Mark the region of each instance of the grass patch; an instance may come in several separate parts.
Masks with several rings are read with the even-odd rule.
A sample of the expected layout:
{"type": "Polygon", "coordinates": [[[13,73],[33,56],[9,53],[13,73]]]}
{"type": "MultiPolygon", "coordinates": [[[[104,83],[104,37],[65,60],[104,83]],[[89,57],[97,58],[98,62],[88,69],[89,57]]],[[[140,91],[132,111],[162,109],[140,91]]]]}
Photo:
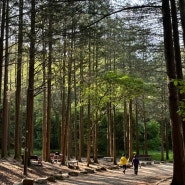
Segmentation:
{"type": "MultiPolygon", "coordinates": [[[[152,160],[161,161],[161,151],[149,151],[148,154],[152,156],[152,160]]],[[[164,159],[165,161],[169,161],[173,161],[173,155],[172,151],[169,151],[169,159],[167,160],[166,158],[166,154],[164,151],[164,159]]]]}

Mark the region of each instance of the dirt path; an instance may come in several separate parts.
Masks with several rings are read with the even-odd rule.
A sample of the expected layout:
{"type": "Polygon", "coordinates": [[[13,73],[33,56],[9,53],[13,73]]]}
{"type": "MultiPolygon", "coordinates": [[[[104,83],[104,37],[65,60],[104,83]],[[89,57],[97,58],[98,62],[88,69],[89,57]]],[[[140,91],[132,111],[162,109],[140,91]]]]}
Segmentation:
{"type": "Polygon", "coordinates": [[[77,185],[75,184],[82,185],[91,185],[95,184],[100,185],[153,185],[169,185],[171,181],[172,173],[172,168],[173,168],[172,164],[166,163],[168,164],[153,164],[148,166],[144,166],[139,169],[139,171],[138,175],[134,175],[133,170],[133,168],[131,168],[127,169],[126,174],[123,174],[122,169],[108,170],[104,172],[97,172],[94,174],[80,175],[76,177],[70,177],[66,179],[63,181],[58,181],[57,184],[70,185],[77,185]]]}
{"type": "Polygon", "coordinates": [[[90,164],[89,168],[96,173],[90,173],[84,174],[80,173],[86,170],[87,168],[86,160],[78,163],[79,169],[71,169],[66,166],[61,166],[60,163],[51,163],[43,162],[43,166],[37,166],[33,165],[28,168],[28,175],[25,177],[23,174],[23,165],[19,162],[11,158],[5,160],[1,159],[0,162],[0,185],[12,185],[16,182],[21,182],[21,180],[25,178],[29,178],[33,179],[44,178],[56,174],[61,174],[69,177],[62,180],[58,180],[54,183],[48,182],[48,185],[122,185],[120,184],[127,185],[169,185],[172,176],[173,168],[173,164],[169,163],[164,163],[156,164],[152,163],[151,165],[148,164],[139,168],[139,174],[134,176],[133,167],[128,168],[125,175],[123,174],[122,169],[115,166],[110,162],[106,162],[100,159],[99,164],[90,164]],[[70,172],[74,172],[78,174],[78,176],[72,176],[67,174],[70,172]],[[104,170],[96,170],[102,168],[103,166],[104,170]]]}

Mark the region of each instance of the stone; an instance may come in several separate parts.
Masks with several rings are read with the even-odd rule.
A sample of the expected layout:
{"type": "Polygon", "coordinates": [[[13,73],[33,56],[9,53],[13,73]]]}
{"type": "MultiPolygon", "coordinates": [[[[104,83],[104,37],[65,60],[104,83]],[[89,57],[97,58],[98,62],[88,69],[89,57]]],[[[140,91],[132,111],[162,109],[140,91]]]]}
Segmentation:
{"type": "Polygon", "coordinates": [[[55,174],[54,177],[58,180],[63,180],[64,179],[63,174],[55,174]]]}
{"type": "Polygon", "coordinates": [[[80,171],[80,174],[88,174],[88,172],[86,171],[80,171]]]}
{"type": "Polygon", "coordinates": [[[40,179],[36,179],[35,182],[35,183],[40,184],[47,184],[47,178],[38,178],[40,179]]]}
{"type": "Polygon", "coordinates": [[[21,182],[16,182],[12,185],[23,185],[23,183],[21,182]]]}
{"type": "Polygon", "coordinates": [[[56,180],[54,176],[49,176],[48,178],[47,176],[47,181],[51,182],[55,182],[56,180]]]}
{"type": "Polygon", "coordinates": [[[25,185],[33,185],[34,184],[34,180],[32,179],[26,178],[22,180],[22,184],[25,185]]]}
{"type": "Polygon", "coordinates": [[[67,173],[65,173],[61,176],[63,176],[63,178],[69,178],[69,174],[67,173]]]}
{"type": "Polygon", "coordinates": [[[154,161],[154,164],[160,164],[160,161],[154,161]]]}
{"type": "Polygon", "coordinates": [[[86,168],[85,171],[86,169],[87,173],[92,173],[90,174],[95,173],[93,169],[86,168]]]}
{"type": "Polygon", "coordinates": [[[69,172],[68,174],[71,176],[78,176],[78,173],[76,172],[69,172]]]}
{"type": "Polygon", "coordinates": [[[106,171],[106,168],[105,167],[101,167],[102,172],[103,171],[106,171]]]}

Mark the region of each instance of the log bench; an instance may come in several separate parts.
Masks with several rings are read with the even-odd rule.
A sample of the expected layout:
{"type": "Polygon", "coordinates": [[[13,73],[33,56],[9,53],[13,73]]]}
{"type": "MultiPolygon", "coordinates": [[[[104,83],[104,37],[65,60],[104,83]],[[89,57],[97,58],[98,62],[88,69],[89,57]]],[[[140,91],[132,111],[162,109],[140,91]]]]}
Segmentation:
{"type": "MultiPolygon", "coordinates": [[[[36,155],[31,155],[29,159],[31,161],[33,161],[37,163],[37,165],[42,165],[42,162],[41,158],[36,155]]],[[[23,165],[24,163],[24,156],[25,155],[21,154],[22,160],[23,165]]]]}
{"type": "Polygon", "coordinates": [[[112,162],[113,161],[113,157],[104,157],[103,159],[108,162],[112,162]]]}
{"type": "Polygon", "coordinates": [[[77,167],[78,165],[78,161],[76,160],[72,160],[70,161],[66,161],[66,165],[69,167],[71,165],[73,165],[74,167],[75,163],[77,167]]]}
{"type": "Polygon", "coordinates": [[[141,161],[151,161],[152,159],[151,155],[148,155],[145,154],[141,155],[137,155],[137,158],[141,161]]]}

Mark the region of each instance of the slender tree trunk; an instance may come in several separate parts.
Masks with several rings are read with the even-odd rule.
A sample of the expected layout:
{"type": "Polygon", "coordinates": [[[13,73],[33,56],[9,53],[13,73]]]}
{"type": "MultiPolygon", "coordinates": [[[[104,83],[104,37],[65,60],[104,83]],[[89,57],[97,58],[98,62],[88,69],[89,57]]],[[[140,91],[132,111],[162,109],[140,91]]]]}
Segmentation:
{"type": "Polygon", "coordinates": [[[111,148],[110,141],[111,137],[110,136],[110,131],[111,133],[110,128],[111,123],[110,120],[110,105],[111,104],[107,103],[107,156],[108,156],[112,155],[110,153],[110,146],[111,148]]]}
{"type": "Polygon", "coordinates": [[[88,168],[91,162],[90,158],[91,148],[91,109],[90,98],[89,96],[88,106],[87,110],[88,108],[88,125],[87,130],[88,128],[88,132],[87,135],[88,133],[87,138],[87,166],[88,168]]]}
{"type": "MultiPolygon", "coordinates": [[[[43,100],[42,104],[43,110],[42,109],[43,113],[42,119],[43,117],[42,124],[42,157],[43,161],[46,161],[47,152],[46,148],[47,150],[47,101],[46,84],[46,44],[44,40],[43,42],[43,57],[42,55],[43,61],[42,67],[43,73],[43,100]]],[[[44,32],[43,33],[44,35],[44,32]]]]}
{"type": "Polygon", "coordinates": [[[146,123],[147,125],[146,121],[145,108],[145,100],[144,102],[145,99],[143,95],[143,101],[142,99],[143,103],[143,116],[144,130],[144,154],[147,154],[148,152],[147,135],[147,127],[146,123]]]}
{"type": "Polygon", "coordinates": [[[79,127],[79,149],[78,160],[81,161],[81,158],[84,151],[83,149],[84,147],[83,148],[84,144],[84,136],[83,138],[84,132],[84,112],[83,99],[82,94],[83,80],[84,82],[83,75],[83,66],[82,51],[83,51],[81,48],[80,57],[80,102],[81,106],[80,107],[80,116],[79,120],[80,118],[79,127]]]}
{"type": "Polygon", "coordinates": [[[66,74],[66,56],[67,50],[66,37],[65,35],[64,42],[64,51],[63,68],[63,76],[62,80],[63,78],[62,85],[62,115],[61,136],[61,149],[63,156],[61,164],[64,165],[65,163],[66,156],[65,139],[65,129],[66,131],[65,127],[66,123],[65,125],[66,119],[66,88],[65,90],[66,80],[65,78],[66,74]]]}
{"type": "Polygon", "coordinates": [[[138,102],[136,98],[135,111],[135,117],[136,121],[135,119],[135,125],[136,139],[136,152],[138,155],[140,151],[138,150],[140,150],[139,143],[139,131],[138,116],[138,102]]]}
{"type": "MultiPolygon", "coordinates": [[[[48,66],[47,83],[47,121],[47,131],[46,136],[47,136],[46,153],[46,161],[51,161],[50,156],[50,151],[51,135],[51,103],[51,89],[52,73],[52,67],[53,51],[52,34],[52,17],[50,14],[49,19],[49,47],[48,62],[48,66]]],[[[50,3],[52,3],[50,0],[49,5],[50,8],[50,3]]]]}
{"type": "Polygon", "coordinates": [[[23,25],[23,0],[19,0],[19,25],[18,42],[18,52],[17,67],[16,84],[16,90],[15,113],[15,153],[14,158],[16,159],[20,158],[21,147],[20,142],[21,130],[20,126],[21,126],[20,118],[20,114],[21,96],[21,83],[22,65],[22,55],[23,37],[23,33],[22,29],[23,25]]]}
{"type": "Polygon", "coordinates": [[[2,101],[2,95],[1,97],[2,93],[2,76],[3,66],[3,62],[4,58],[3,60],[4,45],[4,33],[5,25],[6,9],[6,0],[3,0],[2,3],[2,12],[1,16],[2,14],[1,21],[1,28],[0,43],[0,104],[2,101]]]}
{"type": "MultiPolygon", "coordinates": [[[[88,126],[87,130],[88,128],[87,143],[87,166],[89,167],[90,162],[91,162],[90,158],[91,148],[91,122],[92,124],[91,117],[92,119],[91,114],[91,98],[89,94],[88,99],[88,105],[87,109],[88,113],[88,126]]],[[[88,56],[89,54],[88,59],[88,71],[89,79],[90,79],[92,74],[91,73],[92,68],[91,65],[91,45],[90,40],[89,38],[89,43],[88,48],[89,52],[88,56]]],[[[91,86],[90,81],[88,85],[89,90],[90,92],[90,84],[91,86]]]]}
{"type": "Polygon", "coordinates": [[[114,105],[113,108],[113,159],[114,157],[113,164],[116,165],[117,163],[117,157],[116,150],[117,152],[116,147],[117,149],[116,144],[116,126],[117,128],[116,119],[116,109],[114,105]]]}
{"type": "Polygon", "coordinates": [[[129,159],[131,160],[133,157],[133,130],[132,115],[132,101],[130,98],[129,103],[129,159]]]}
{"type": "Polygon", "coordinates": [[[78,130],[77,125],[77,91],[76,82],[77,84],[76,77],[76,62],[74,62],[74,85],[73,83],[74,87],[74,105],[75,103],[74,107],[75,105],[74,110],[74,144],[75,154],[75,158],[78,159],[78,152],[77,148],[78,149],[77,134],[78,130]]]}
{"type": "Polygon", "coordinates": [[[124,145],[123,144],[124,147],[124,153],[127,154],[128,152],[128,123],[127,119],[128,121],[127,116],[127,103],[125,98],[124,103],[124,108],[123,115],[124,119],[123,124],[123,137],[124,141],[123,139],[124,145]]]}
{"type": "Polygon", "coordinates": [[[93,154],[94,162],[94,163],[98,163],[98,112],[96,111],[94,122],[95,126],[94,124],[94,132],[93,137],[94,135],[93,144],[93,149],[95,150],[93,152],[94,156],[93,154]]]}
{"type": "Polygon", "coordinates": [[[9,57],[8,50],[9,46],[8,46],[9,28],[9,0],[7,0],[6,9],[6,33],[5,50],[5,59],[4,76],[4,89],[3,106],[3,128],[2,145],[2,158],[7,156],[8,154],[8,133],[9,123],[8,102],[8,73],[9,57]]]}

